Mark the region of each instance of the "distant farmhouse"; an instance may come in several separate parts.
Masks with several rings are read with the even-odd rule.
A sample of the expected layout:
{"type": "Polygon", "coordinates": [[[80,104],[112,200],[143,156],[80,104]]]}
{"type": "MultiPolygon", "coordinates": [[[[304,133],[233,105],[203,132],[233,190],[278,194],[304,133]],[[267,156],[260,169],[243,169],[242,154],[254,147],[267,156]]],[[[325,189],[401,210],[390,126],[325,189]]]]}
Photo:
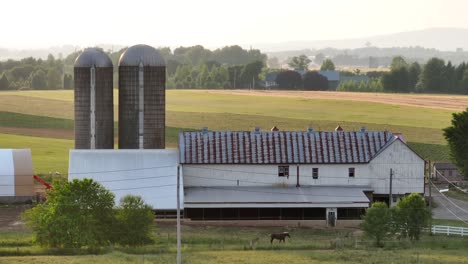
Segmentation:
{"type": "Polygon", "coordinates": [[[433,166],[433,178],[439,180],[439,179],[445,181],[445,180],[454,181],[459,181],[463,180],[463,176],[455,165],[451,163],[447,162],[435,162],[433,166]]]}

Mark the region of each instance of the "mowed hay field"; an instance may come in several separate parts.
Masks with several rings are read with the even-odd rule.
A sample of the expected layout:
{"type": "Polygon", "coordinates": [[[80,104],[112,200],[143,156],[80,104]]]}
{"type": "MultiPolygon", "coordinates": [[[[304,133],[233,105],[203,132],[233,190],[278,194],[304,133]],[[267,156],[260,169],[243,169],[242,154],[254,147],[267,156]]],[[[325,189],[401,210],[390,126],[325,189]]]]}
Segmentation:
{"type": "MultiPolygon", "coordinates": [[[[433,160],[448,160],[448,149],[441,130],[450,125],[451,113],[463,110],[468,104],[468,96],[428,95],[356,93],[324,92],[249,91],[239,90],[167,90],[167,146],[177,147],[177,134],[179,130],[208,128],[212,130],[253,130],[256,126],[267,131],[274,125],[283,130],[306,130],[308,126],[320,131],[333,130],[338,124],[348,130],[357,130],[364,125],[368,130],[385,130],[404,133],[409,145],[424,157],[433,160]]],[[[73,145],[73,91],[21,91],[21,92],[0,92],[0,148],[10,148],[31,147],[36,173],[45,174],[52,170],[66,172],[68,164],[68,151],[73,145]]],[[[114,90],[115,116],[117,123],[117,90],[114,90]]]]}

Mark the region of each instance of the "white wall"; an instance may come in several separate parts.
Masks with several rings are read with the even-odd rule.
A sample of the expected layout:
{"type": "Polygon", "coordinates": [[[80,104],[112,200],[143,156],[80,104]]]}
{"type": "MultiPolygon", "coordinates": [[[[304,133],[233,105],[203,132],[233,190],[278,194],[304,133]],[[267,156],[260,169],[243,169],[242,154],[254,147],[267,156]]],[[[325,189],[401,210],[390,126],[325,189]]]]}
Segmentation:
{"type": "Polygon", "coordinates": [[[15,182],[14,167],[13,154],[11,149],[0,149],[0,196],[15,196],[15,182]]]}
{"type": "MultiPolygon", "coordinates": [[[[402,194],[414,192],[420,193],[424,193],[424,161],[399,140],[396,140],[393,144],[388,147],[373,160],[368,164],[334,164],[312,165],[299,165],[299,180],[301,185],[367,185],[371,186],[376,194],[388,194],[389,188],[389,181],[390,167],[395,171],[393,186],[393,194],[402,194]],[[319,179],[313,179],[312,177],[312,168],[319,168],[319,179]],[[348,177],[348,168],[355,167],[355,178],[348,177]]],[[[295,186],[297,179],[297,165],[291,164],[289,169],[290,174],[289,178],[283,177],[278,177],[278,165],[183,165],[184,187],[207,186],[237,186],[239,181],[239,186],[267,186],[285,184],[295,186]]]]}
{"type": "MultiPolygon", "coordinates": [[[[176,200],[177,190],[176,192],[178,157],[178,151],[174,149],[167,149],[163,150],[70,150],[69,180],[77,179],[90,178],[95,180],[114,193],[116,205],[118,204],[120,199],[128,194],[141,196],[145,201],[155,209],[162,210],[175,210],[177,207],[176,200]]],[[[181,208],[183,208],[183,182],[181,176],[181,208]]]]}

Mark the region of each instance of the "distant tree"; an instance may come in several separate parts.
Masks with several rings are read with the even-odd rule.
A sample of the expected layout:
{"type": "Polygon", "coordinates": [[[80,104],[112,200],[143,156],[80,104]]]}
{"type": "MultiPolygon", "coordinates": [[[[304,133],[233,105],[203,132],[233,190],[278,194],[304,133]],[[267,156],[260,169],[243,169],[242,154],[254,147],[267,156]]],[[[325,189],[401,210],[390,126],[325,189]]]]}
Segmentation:
{"type": "Polygon", "coordinates": [[[308,68],[308,66],[311,61],[306,55],[299,55],[301,56],[296,56],[292,58],[290,62],[288,64],[290,67],[296,70],[307,70],[308,68]]]}
{"type": "Polygon", "coordinates": [[[415,62],[411,64],[408,69],[408,84],[410,88],[410,90],[413,90],[414,92],[417,83],[418,83],[420,76],[422,69],[421,71],[421,66],[416,62],[415,62]]]}
{"type": "Polygon", "coordinates": [[[392,61],[390,67],[391,70],[396,70],[400,68],[408,68],[408,64],[402,56],[397,56],[392,59],[392,61]]]}
{"type": "Polygon", "coordinates": [[[457,81],[456,80],[456,70],[454,66],[452,64],[449,60],[445,67],[445,69],[443,73],[445,83],[445,87],[442,87],[442,92],[453,93],[454,93],[457,91],[456,86],[457,81]]]}
{"type": "Polygon", "coordinates": [[[172,60],[167,60],[166,67],[166,72],[168,76],[170,76],[174,75],[177,69],[177,68],[182,64],[175,60],[170,59],[172,60]]]}
{"type": "Polygon", "coordinates": [[[393,58],[390,68],[390,71],[383,74],[382,79],[382,85],[385,91],[398,92],[408,92],[413,89],[410,83],[410,78],[408,69],[408,65],[404,59],[400,56],[398,56],[393,58]]]}
{"type": "Polygon", "coordinates": [[[459,169],[462,174],[468,179],[468,108],[464,111],[459,113],[452,113],[452,125],[449,127],[444,129],[444,135],[448,143],[450,150],[450,156],[453,162],[459,169]]]}
{"type": "Polygon", "coordinates": [[[259,75],[261,72],[264,65],[262,61],[255,61],[245,65],[241,73],[241,79],[244,84],[244,88],[249,87],[254,88],[255,84],[259,81],[259,75]]]}
{"type": "Polygon", "coordinates": [[[64,87],[62,87],[61,78],[62,80],[61,74],[55,67],[50,67],[47,73],[47,83],[48,89],[59,89],[64,87]]]}
{"type": "Polygon", "coordinates": [[[0,78],[0,90],[9,90],[10,88],[10,84],[8,79],[6,75],[4,74],[2,74],[0,78]]]}
{"type": "Polygon", "coordinates": [[[442,92],[446,84],[446,79],[444,78],[445,64],[443,60],[436,58],[431,58],[426,64],[423,69],[421,76],[421,81],[422,89],[426,92],[442,92]]]}
{"type": "Polygon", "coordinates": [[[463,77],[461,79],[460,83],[460,87],[459,91],[464,94],[468,94],[468,67],[464,72],[463,77]]]}
{"type": "Polygon", "coordinates": [[[372,238],[377,246],[383,246],[382,240],[391,236],[392,226],[392,218],[390,210],[385,202],[374,202],[372,207],[368,209],[365,216],[363,216],[362,228],[367,236],[372,238]]]}
{"type": "Polygon", "coordinates": [[[335,70],[335,66],[332,60],[330,59],[325,59],[322,64],[320,70],[324,71],[325,70],[335,70]]]}
{"type": "Polygon", "coordinates": [[[31,74],[31,88],[37,90],[45,90],[47,87],[47,80],[45,72],[43,70],[39,70],[31,74]]]}
{"type": "Polygon", "coordinates": [[[413,193],[409,195],[404,197],[398,202],[397,207],[394,211],[395,216],[395,220],[397,224],[397,229],[403,230],[403,235],[407,235],[411,240],[419,240],[423,228],[428,226],[431,214],[426,205],[424,198],[420,195],[416,193],[413,193]]]}
{"type": "Polygon", "coordinates": [[[294,89],[301,89],[302,87],[302,79],[301,75],[297,72],[288,70],[289,71],[285,71],[279,72],[276,78],[276,83],[278,84],[278,88],[283,89],[293,90],[294,89]]]}
{"type": "Polygon", "coordinates": [[[35,242],[42,246],[58,248],[75,248],[88,247],[93,248],[108,245],[112,238],[112,225],[115,219],[113,210],[114,202],[114,195],[98,183],[90,179],[76,180],[69,182],[55,183],[53,188],[48,193],[46,202],[26,211],[24,215],[27,224],[33,231],[33,238],[35,242]]]}
{"type": "Polygon", "coordinates": [[[304,90],[317,90],[315,91],[322,90],[328,90],[328,79],[324,76],[315,71],[312,71],[305,73],[303,77],[303,86],[304,90]]]}
{"type": "Polygon", "coordinates": [[[114,240],[121,245],[130,246],[138,246],[150,243],[152,242],[151,234],[152,234],[154,216],[150,205],[146,204],[140,196],[127,195],[121,199],[116,211],[116,217],[117,223],[114,227],[113,233],[115,236],[114,240]]]}

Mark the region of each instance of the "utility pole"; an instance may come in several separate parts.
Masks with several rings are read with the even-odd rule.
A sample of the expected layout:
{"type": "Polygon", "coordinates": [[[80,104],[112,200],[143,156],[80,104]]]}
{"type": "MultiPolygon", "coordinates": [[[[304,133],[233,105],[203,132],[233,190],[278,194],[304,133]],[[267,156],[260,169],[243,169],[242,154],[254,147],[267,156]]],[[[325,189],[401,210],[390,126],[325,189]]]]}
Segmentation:
{"type": "Polygon", "coordinates": [[[177,264],[181,264],[181,235],[180,216],[180,166],[177,166],[177,264]]]}
{"type": "Polygon", "coordinates": [[[390,179],[389,194],[389,207],[393,206],[392,205],[393,199],[392,190],[393,174],[393,170],[391,167],[390,172],[390,179]]]}
{"type": "MultiPolygon", "coordinates": [[[[430,160],[429,162],[429,173],[428,177],[429,193],[429,209],[432,216],[432,165],[430,160]]],[[[432,236],[432,217],[430,217],[430,233],[432,236]]]]}
{"type": "Polygon", "coordinates": [[[432,212],[432,189],[431,187],[432,183],[431,178],[432,180],[432,170],[431,161],[429,161],[429,172],[428,179],[429,195],[429,207],[432,212]]]}

